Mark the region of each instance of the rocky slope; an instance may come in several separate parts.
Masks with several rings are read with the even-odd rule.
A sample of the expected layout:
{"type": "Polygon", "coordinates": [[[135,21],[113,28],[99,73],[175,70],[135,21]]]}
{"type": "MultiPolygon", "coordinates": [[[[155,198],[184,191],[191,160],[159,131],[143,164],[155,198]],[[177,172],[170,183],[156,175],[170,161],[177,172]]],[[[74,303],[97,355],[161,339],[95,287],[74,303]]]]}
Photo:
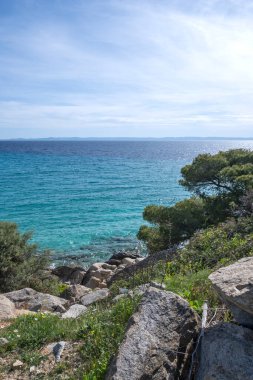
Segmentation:
{"type": "MultiPolygon", "coordinates": [[[[124,297],[133,297],[138,294],[143,296],[136,311],[129,320],[123,340],[109,366],[105,375],[106,380],[141,380],[146,379],[163,380],[168,379],[189,380],[194,378],[198,380],[239,380],[244,379],[253,380],[253,308],[253,258],[245,258],[229,266],[220,269],[213,273],[209,277],[215,289],[223,301],[231,311],[237,324],[233,323],[207,323],[205,327],[201,329],[200,318],[187,302],[177,295],[164,289],[161,285],[155,283],[139,286],[134,290],[122,289],[116,297],[110,293],[109,286],[116,279],[126,278],[139,269],[152,265],[154,259],[137,257],[129,253],[119,253],[106,262],[93,264],[87,271],[79,267],[61,267],[53,270],[53,275],[57,275],[64,282],[68,284],[68,288],[64,291],[61,297],[41,293],[29,288],[22,289],[0,295],[0,322],[10,324],[13,319],[23,313],[47,312],[58,316],[64,320],[75,319],[84,316],[94,304],[108,300],[114,304],[124,297]]],[[[8,379],[36,379],[36,369],[28,374],[20,369],[23,365],[16,362],[18,368],[12,368],[11,377],[4,377],[8,379]]],[[[50,349],[52,353],[58,346],[68,351],[64,342],[55,342],[50,349]]],[[[1,338],[0,347],[8,344],[8,339],[1,338]]],[[[157,260],[165,255],[157,255],[157,260]]],[[[63,354],[64,360],[70,359],[63,354]]]]}

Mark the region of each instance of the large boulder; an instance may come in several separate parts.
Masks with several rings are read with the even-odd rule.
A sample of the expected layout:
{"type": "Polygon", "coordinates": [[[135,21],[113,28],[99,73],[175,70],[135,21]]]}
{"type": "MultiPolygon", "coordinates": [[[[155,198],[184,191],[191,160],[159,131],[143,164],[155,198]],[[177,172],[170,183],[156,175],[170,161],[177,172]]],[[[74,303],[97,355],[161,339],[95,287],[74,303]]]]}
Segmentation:
{"type": "Polygon", "coordinates": [[[253,328],[253,257],[247,257],[249,258],[244,258],[229,266],[221,268],[210,275],[209,278],[212,282],[214,287],[223,301],[226,303],[232,312],[236,321],[245,326],[253,328]]]}
{"type": "Polygon", "coordinates": [[[105,378],[107,380],[139,380],[144,379],[161,380],[186,379],[189,365],[190,355],[193,349],[194,342],[197,338],[199,321],[197,314],[190,308],[187,302],[180,297],[171,292],[161,290],[151,287],[144,295],[136,313],[130,318],[123,342],[120,346],[117,354],[111,363],[105,378]]]}
{"type": "Polygon", "coordinates": [[[70,266],[59,266],[61,267],[57,267],[52,270],[52,274],[56,275],[62,282],[68,282],[71,284],[81,284],[84,276],[86,272],[84,268],[80,267],[70,266]]]}
{"type": "Polygon", "coordinates": [[[15,311],[15,305],[13,302],[3,295],[0,295],[0,320],[9,319],[9,318],[13,318],[16,316],[15,311]]]}
{"type": "Polygon", "coordinates": [[[79,317],[85,313],[86,313],[87,309],[88,308],[84,306],[79,304],[73,304],[66,312],[62,314],[62,318],[65,319],[69,318],[73,318],[75,319],[79,317]]]}
{"type": "Polygon", "coordinates": [[[106,287],[106,280],[112,276],[114,268],[116,270],[116,266],[112,266],[105,263],[94,263],[89,269],[84,276],[82,281],[82,285],[92,289],[98,288],[102,288],[106,287]],[[113,267],[113,271],[111,268],[113,267]],[[109,266],[110,268],[107,267],[109,266]]]}
{"type": "Polygon", "coordinates": [[[79,284],[75,284],[77,285],[70,285],[67,289],[66,288],[60,296],[70,301],[75,302],[80,300],[80,298],[92,291],[91,289],[86,287],[79,284]]]}
{"type": "Polygon", "coordinates": [[[99,301],[100,301],[108,297],[110,293],[109,294],[109,289],[105,288],[106,289],[102,289],[96,290],[86,295],[81,298],[81,303],[85,306],[87,306],[99,301]]]}
{"type": "Polygon", "coordinates": [[[200,351],[200,361],[199,368],[196,375],[196,380],[253,380],[253,331],[249,329],[239,326],[233,324],[223,323],[207,330],[202,339],[200,351]]]}
{"type": "Polygon", "coordinates": [[[82,280],[81,284],[92,289],[93,289],[98,286],[99,282],[100,282],[98,278],[97,277],[95,278],[97,279],[92,282],[91,280],[90,282],[91,278],[94,278],[93,274],[99,270],[102,267],[103,263],[95,263],[91,265],[91,266],[85,274],[82,280]]]}
{"type": "Polygon", "coordinates": [[[67,300],[59,297],[48,294],[41,293],[34,290],[30,288],[25,288],[23,289],[3,294],[6,297],[14,303],[16,308],[21,309],[27,309],[33,311],[41,311],[62,312],[66,312],[65,308],[68,304],[67,300]]]}

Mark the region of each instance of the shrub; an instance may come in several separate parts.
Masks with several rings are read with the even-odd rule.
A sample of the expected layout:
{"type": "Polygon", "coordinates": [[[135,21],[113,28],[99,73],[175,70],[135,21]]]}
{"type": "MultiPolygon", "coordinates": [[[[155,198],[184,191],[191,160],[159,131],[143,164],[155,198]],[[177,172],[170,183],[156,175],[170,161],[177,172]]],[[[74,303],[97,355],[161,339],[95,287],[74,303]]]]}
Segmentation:
{"type": "Polygon", "coordinates": [[[32,287],[38,290],[54,290],[54,294],[57,290],[57,281],[45,279],[45,270],[48,266],[50,262],[50,255],[49,251],[37,252],[37,245],[29,242],[32,236],[31,232],[23,233],[23,234],[19,232],[16,224],[8,222],[0,222],[0,291],[3,292],[11,291],[23,287],[32,287]]]}
{"type": "Polygon", "coordinates": [[[181,273],[179,274],[195,273],[201,270],[208,269],[214,270],[219,267],[233,262],[244,257],[253,255],[253,217],[249,217],[245,218],[240,218],[237,220],[231,218],[224,223],[222,223],[215,227],[211,227],[199,232],[195,233],[186,246],[180,251],[178,256],[170,265],[170,273],[181,273]]]}
{"type": "Polygon", "coordinates": [[[153,253],[170,247],[190,238],[196,230],[205,228],[210,225],[223,221],[230,213],[230,209],[229,200],[221,196],[219,197],[210,197],[203,199],[199,197],[194,197],[178,202],[174,206],[168,207],[151,205],[146,207],[143,214],[143,218],[154,225],[151,226],[145,225],[141,226],[137,236],[137,238],[146,242],[149,253],[153,253]]]}

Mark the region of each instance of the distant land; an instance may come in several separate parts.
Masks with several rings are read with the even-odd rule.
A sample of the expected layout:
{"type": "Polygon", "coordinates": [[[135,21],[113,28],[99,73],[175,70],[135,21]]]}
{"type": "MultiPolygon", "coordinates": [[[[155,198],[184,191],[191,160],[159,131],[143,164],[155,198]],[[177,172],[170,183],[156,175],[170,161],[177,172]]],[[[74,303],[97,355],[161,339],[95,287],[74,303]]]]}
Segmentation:
{"type": "Polygon", "coordinates": [[[180,141],[213,140],[253,140],[253,137],[204,137],[194,136],[188,137],[164,137],[160,138],[152,137],[58,137],[36,138],[12,138],[0,139],[0,141],[180,141]]]}

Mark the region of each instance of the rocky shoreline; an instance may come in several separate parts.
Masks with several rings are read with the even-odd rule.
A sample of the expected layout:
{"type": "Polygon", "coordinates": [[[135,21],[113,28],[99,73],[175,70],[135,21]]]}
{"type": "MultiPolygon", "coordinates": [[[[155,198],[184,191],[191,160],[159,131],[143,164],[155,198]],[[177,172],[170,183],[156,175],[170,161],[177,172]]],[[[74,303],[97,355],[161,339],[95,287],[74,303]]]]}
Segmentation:
{"type": "MultiPolygon", "coordinates": [[[[160,380],[175,379],[188,380],[192,379],[203,380],[211,379],[228,380],[253,379],[253,284],[253,258],[245,258],[227,267],[222,268],[212,273],[209,277],[220,298],[232,313],[235,323],[219,323],[215,321],[203,327],[199,316],[182,297],[165,290],[162,284],[150,283],[139,286],[132,290],[122,288],[117,295],[111,293],[109,286],[118,279],[135,272],[140,267],[150,266],[150,258],[145,258],[130,252],[121,252],[112,256],[107,262],[94,264],[87,270],[81,267],[69,266],[62,266],[51,270],[51,275],[56,276],[67,286],[60,297],[38,292],[30,288],[22,289],[6,293],[0,295],[0,321],[10,321],[20,315],[40,312],[53,313],[64,319],[75,319],[80,317],[88,311],[91,305],[112,297],[114,303],[123,297],[132,297],[137,294],[142,297],[137,309],[128,322],[123,341],[120,345],[117,353],[111,361],[105,379],[110,380],[132,380],[149,379],[160,380]],[[196,357],[193,361],[193,354],[196,350],[196,357]]],[[[13,365],[13,375],[10,379],[22,378],[22,361],[13,365]]],[[[56,342],[49,350],[56,352],[56,344],[59,349],[64,350],[65,342],[56,342]]],[[[8,339],[0,338],[0,347],[8,344],[8,339]]],[[[60,356],[56,353],[55,360],[60,360],[60,356]]],[[[160,257],[166,260],[164,252],[160,257]]],[[[154,260],[160,258],[158,253],[154,260]]]]}

